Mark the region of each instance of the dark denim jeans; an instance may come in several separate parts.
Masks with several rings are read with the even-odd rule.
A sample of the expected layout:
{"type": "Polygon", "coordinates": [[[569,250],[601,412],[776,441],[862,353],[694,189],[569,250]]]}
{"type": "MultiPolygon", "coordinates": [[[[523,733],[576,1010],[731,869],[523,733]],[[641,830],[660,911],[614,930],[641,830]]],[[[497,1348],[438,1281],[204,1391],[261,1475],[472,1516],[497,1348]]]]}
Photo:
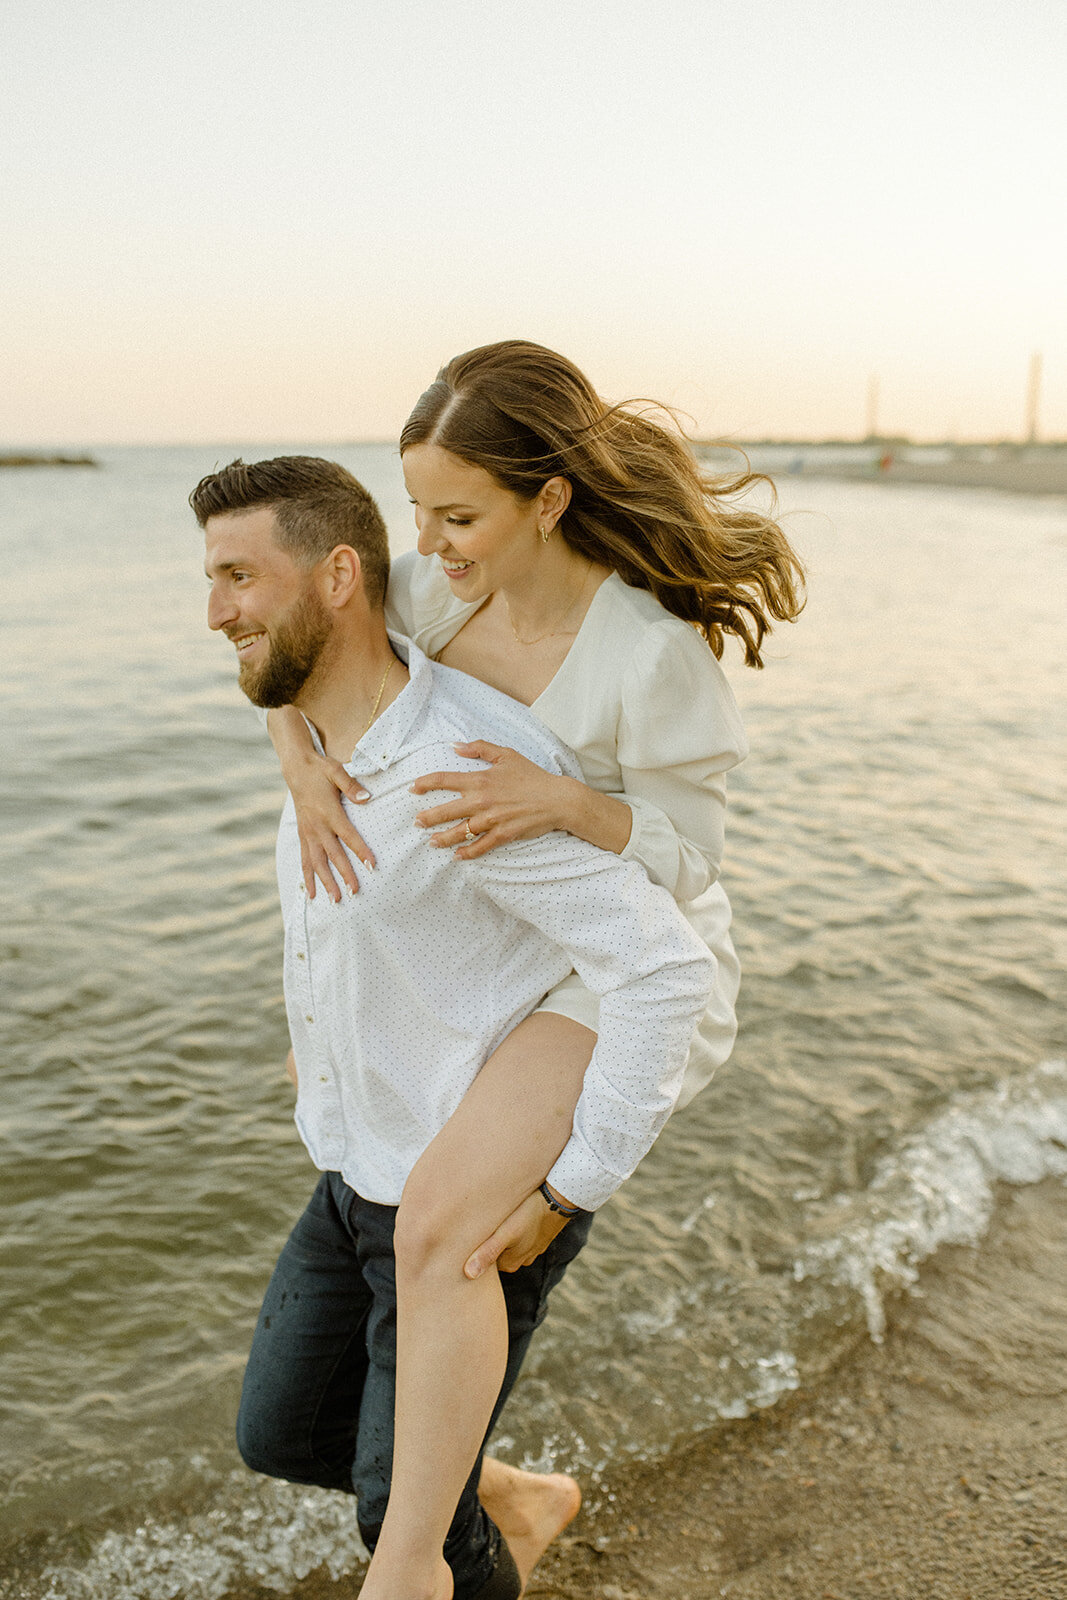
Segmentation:
{"type": "MultiPolygon", "coordinates": [[[[268,1475],[356,1494],[359,1529],[368,1548],[374,1548],[385,1512],[391,1475],[394,1412],[396,1295],[392,1240],[396,1209],[362,1200],[336,1173],[324,1174],[281,1254],[264,1299],[245,1376],[237,1428],[239,1450],[249,1467],[268,1475]]],[[[461,1496],[443,1551],[454,1575],[456,1600],[512,1600],[519,1591],[510,1557],[500,1549],[500,1536],[477,1499],[481,1453],[461,1496]]],[[[568,1224],[536,1263],[501,1277],[508,1314],[509,1356],[503,1384],[486,1439],[517,1376],[534,1331],[546,1314],[548,1294],[585,1243],[593,1215],[581,1214],[568,1224]]]]}

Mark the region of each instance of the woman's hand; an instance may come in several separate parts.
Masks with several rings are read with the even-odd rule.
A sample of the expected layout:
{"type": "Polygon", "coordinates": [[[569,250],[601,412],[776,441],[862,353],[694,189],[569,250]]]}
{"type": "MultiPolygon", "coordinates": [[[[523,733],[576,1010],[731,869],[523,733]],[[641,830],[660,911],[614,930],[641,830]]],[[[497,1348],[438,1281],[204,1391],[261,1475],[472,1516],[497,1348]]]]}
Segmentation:
{"type": "Polygon", "coordinates": [[[471,772],[438,772],[421,776],[411,787],[417,795],[436,790],[457,791],[459,798],[418,813],[416,821],[421,827],[437,829],[430,843],[437,848],[459,846],[455,854],[470,860],[513,840],[534,838],[558,829],[574,831],[569,825],[575,792],[585,788],[575,780],[550,773],[512,749],[481,741],[454,746],[458,754],[490,762],[487,768],[471,772]],[[479,836],[473,843],[467,839],[467,829],[479,836]]]}
{"type": "Polygon", "coordinates": [[[561,1231],[570,1219],[549,1209],[540,1193],[536,1190],[512,1212],[487,1240],[482,1243],[465,1264],[464,1272],[468,1279],[475,1279],[494,1264],[502,1272],[512,1272],[535,1261],[561,1231]]]}
{"type": "Polygon", "coordinates": [[[317,754],[306,720],[294,706],[283,706],[267,711],[267,729],[277,755],[287,787],[293,797],[300,840],[303,881],[309,897],[314,899],[316,874],[334,903],[341,899],[338,877],[353,895],[358,891],[358,878],[342,845],[346,845],[372,871],[376,863],[372,853],[351,823],[340,802],[341,795],[358,804],[370,798],[363,786],[336,760],[317,754]]]}
{"type": "Polygon", "coordinates": [[[369,799],[366,789],[338,761],[319,755],[312,749],[299,763],[288,762],[285,777],[294,801],[300,842],[303,879],[309,898],[314,898],[316,875],[332,900],[339,903],[342,892],[338,878],[353,895],[359,890],[358,878],[344,845],[372,871],[375,865],[374,855],[350,821],[341,803],[341,794],[359,804],[369,799]]]}

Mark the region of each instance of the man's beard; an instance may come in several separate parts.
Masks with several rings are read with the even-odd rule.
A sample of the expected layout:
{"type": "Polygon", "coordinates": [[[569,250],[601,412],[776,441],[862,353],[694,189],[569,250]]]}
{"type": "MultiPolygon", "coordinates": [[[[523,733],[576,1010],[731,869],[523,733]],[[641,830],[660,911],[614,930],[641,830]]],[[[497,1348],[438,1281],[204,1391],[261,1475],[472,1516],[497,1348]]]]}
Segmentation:
{"type": "Polygon", "coordinates": [[[315,591],[311,588],[294,603],[284,622],[270,630],[267,659],[258,667],[250,663],[239,665],[239,686],[253,703],[262,707],[271,708],[293,703],[316,665],[331,631],[329,615],[315,591]]]}

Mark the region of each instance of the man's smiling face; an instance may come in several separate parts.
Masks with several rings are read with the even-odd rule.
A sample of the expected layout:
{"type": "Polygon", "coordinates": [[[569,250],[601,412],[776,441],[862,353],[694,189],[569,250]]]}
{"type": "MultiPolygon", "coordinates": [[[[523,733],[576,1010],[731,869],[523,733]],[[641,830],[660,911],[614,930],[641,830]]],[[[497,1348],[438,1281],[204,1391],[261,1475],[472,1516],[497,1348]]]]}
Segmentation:
{"type": "Polygon", "coordinates": [[[239,685],[254,704],[271,707],[294,702],[313,670],[330,635],[332,620],[317,591],[313,570],[302,567],[279,545],[277,517],[269,506],[209,517],[205,526],[206,553],[205,571],[211,583],[208,611],[208,626],[227,635],[239,654],[239,685]]]}

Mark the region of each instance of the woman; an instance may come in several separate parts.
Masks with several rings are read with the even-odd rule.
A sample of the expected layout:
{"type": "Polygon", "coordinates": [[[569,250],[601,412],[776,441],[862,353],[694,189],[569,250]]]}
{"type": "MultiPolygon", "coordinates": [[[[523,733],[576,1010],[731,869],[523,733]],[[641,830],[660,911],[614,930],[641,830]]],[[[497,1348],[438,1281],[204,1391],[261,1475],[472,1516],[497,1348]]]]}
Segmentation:
{"type": "MultiPolygon", "coordinates": [[[[732,1047],[738,968],[729,936],[729,904],[717,880],[723,840],[726,771],[746,753],[740,718],[718,661],[727,633],[739,637],[749,666],[761,666],[761,644],[772,619],[793,620],[800,607],[800,566],[779,526],[761,511],[729,503],[755,480],[749,473],[718,485],[704,477],[684,440],[645,411],[605,405],[575,366],[540,346],[509,340],[452,360],[420,399],[403,430],[399,450],[419,532],[418,552],[395,562],[389,589],[389,622],[443,664],[471,673],[527,704],[578,756],[586,783],[547,774],[514,752],[481,743],[460,748],[487,763],[474,774],[426,774],[415,790],[455,795],[420,812],[429,848],[449,848],[470,859],[506,843],[560,829],[635,860],[672,893],[718,959],[718,986],[691,1052],[683,1103],[707,1080],[732,1047]]],[[[536,1260],[575,1209],[600,1203],[574,1190],[563,1150],[581,1112],[580,1093],[595,1040],[598,1004],[572,973],[501,1045],[410,1177],[397,1218],[397,1405],[391,1501],[363,1592],[367,1600],[445,1600],[453,1591],[442,1547],[454,1507],[482,1443],[506,1361],[498,1273],[536,1260]]],[[[357,804],[363,797],[344,768],[315,758],[302,719],[288,710],[270,714],[271,731],[298,811],[309,894],[317,876],[336,899],[339,879],[357,892],[356,860],[373,867],[369,851],[339,804],[338,789],[357,804]]],[[[507,1470],[486,1462],[482,1499],[492,1513],[507,1500],[507,1470]]],[[[498,1516],[525,1578],[539,1548],[498,1516]]]]}

